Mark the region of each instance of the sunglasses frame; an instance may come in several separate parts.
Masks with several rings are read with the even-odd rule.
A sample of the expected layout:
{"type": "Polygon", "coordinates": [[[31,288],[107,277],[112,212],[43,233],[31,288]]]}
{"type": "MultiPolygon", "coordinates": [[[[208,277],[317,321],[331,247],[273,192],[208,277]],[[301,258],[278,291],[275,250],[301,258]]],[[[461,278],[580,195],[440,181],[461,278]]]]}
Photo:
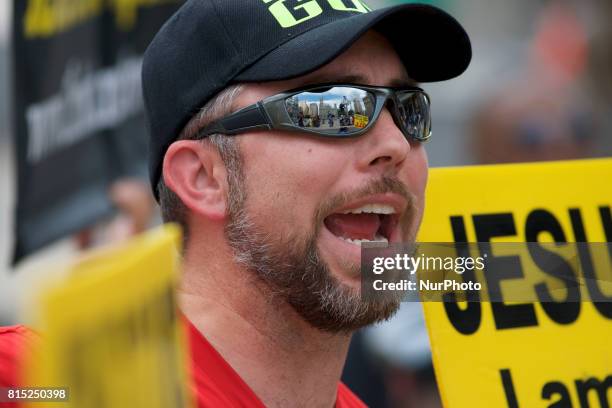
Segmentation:
{"type": "Polygon", "coordinates": [[[200,130],[197,134],[197,138],[202,138],[214,134],[234,135],[255,130],[280,130],[295,131],[333,138],[346,138],[359,136],[367,132],[378,120],[383,109],[390,99],[393,103],[390,112],[396,124],[407,139],[422,142],[428,141],[431,136],[431,116],[429,112],[429,134],[423,137],[416,137],[409,134],[408,129],[404,129],[400,119],[398,92],[419,93],[424,96],[430,113],[431,104],[429,95],[421,88],[412,86],[394,87],[370,86],[347,83],[322,83],[305,86],[270,96],[230,114],[214,122],[200,130]],[[294,124],[286,108],[286,100],[300,93],[334,87],[348,87],[370,92],[376,96],[374,113],[366,126],[359,130],[350,133],[328,134],[316,131],[309,127],[301,127],[294,124]]]}

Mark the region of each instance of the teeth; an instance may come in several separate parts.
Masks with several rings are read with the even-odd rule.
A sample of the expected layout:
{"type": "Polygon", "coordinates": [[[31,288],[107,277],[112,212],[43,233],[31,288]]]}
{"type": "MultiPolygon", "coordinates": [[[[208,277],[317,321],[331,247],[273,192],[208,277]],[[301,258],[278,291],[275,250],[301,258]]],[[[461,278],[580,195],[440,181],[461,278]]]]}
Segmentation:
{"type": "Polygon", "coordinates": [[[392,206],[381,204],[368,204],[363,206],[355,209],[348,210],[342,213],[347,214],[357,214],[365,213],[388,214],[394,214],[395,210],[392,206]]]}
{"type": "Polygon", "coordinates": [[[348,238],[340,237],[339,238],[347,242],[357,245],[362,246],[360,245],[364,242],[379,242],[388,243],[388,241],[386,237],[378,235],[376,235],[375,239],[371,241],[366,239],[352,239],[348,238]]]}

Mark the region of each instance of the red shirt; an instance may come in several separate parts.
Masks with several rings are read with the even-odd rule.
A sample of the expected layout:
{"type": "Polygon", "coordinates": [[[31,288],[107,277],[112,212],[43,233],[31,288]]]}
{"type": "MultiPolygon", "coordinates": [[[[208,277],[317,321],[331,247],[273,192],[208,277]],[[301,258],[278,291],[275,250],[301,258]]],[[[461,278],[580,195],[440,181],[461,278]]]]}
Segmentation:
{"type": "MultiPolygon", "coordinates": [[[[7,388],[18,387],[20,383],[22,365],[24,356],[31,353],[31,348],[37,336],[34,333],[23,326],[10,326],[8,327],[0,327],[0,388],[7,388]]],[[[17,404],[0,402],[0,407],[7,408],[19,407],[17,404]]]]}
{"type": "MultiPolygon", "coordinates": [[[[195,327],[185,318],[187,328],[191,360],[191,391],[197,404],[198,408],[221,407],[264,407],[263,403],[234,370],[195,327]]],[[[15,387],[20,385],[20,369],[24,356],[28,354],[31,342],[35,337],[34,333],[23,326],[12,326],[8,327],[0,327],[0,387],[15,387]]],[[[345,385],[339,382],[337,395],[336,408],[361,408],[366,406],[345,385]]],[[[16,405],[0,403],[0,407],[16,407],[16,405]]]]}

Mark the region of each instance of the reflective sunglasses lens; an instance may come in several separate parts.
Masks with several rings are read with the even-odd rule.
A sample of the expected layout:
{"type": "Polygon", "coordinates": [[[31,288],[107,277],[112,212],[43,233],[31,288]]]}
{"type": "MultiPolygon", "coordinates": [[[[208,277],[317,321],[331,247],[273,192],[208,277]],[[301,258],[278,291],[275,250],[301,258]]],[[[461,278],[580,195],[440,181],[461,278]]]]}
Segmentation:
{"type": "Polygon", "coordinates": [[[409,137],[418,140],[427,140],[431,134],[431,122],[430,105],[429,100],[426,94],[422,92],[400,92],[398,95],[400,116],[404,130],[409,137]]]}
{"type": "Polygon", "coordinates": [[[299,93],[285,100],[285,106],[291,120],[295,126],[307,128],[321,134],[331,136],[339,136],[350,135],[360,131],[368,125],[373,117],[376,99],[375,95],[370,92],[352,87],[338,86],[313,89],[299,93]]]}

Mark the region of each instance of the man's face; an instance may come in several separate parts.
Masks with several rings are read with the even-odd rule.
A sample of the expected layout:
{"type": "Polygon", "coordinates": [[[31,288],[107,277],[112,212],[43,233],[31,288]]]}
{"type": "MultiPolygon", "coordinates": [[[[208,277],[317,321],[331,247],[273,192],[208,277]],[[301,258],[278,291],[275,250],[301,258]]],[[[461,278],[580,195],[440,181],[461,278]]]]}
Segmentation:
{"type": "MultiPolygon", "coordinates": [[[[400,304],[397,298],[370,304],[360,298],[360,244],[348,240],[378,240],[383,238],[393,243],[413,241],[422,216],[424,192],[427,178],[427,157],[422,144],[407,141],[385,108],[373,129],[361,136],[339,140],[291,132],[254,132],[239,136],[243,179],[230,190],[242,189],[243,193],[238,205],[231,210],[226,232],[238,260],[250,269],[265,287],[285,300],[307,321],[314,326],[327,331],[349,331],[391,316],[400,304]]],[[[369,85],[394,86],[411,83],[396,53],[384,37],[374,32],[368,32],[346,52],[327,65],[312,73],[292,80],[246,85],[237,102],[238,107],[246,106],[271,95],[304,85],[328,82],[348,82],[369,85]]]]}

